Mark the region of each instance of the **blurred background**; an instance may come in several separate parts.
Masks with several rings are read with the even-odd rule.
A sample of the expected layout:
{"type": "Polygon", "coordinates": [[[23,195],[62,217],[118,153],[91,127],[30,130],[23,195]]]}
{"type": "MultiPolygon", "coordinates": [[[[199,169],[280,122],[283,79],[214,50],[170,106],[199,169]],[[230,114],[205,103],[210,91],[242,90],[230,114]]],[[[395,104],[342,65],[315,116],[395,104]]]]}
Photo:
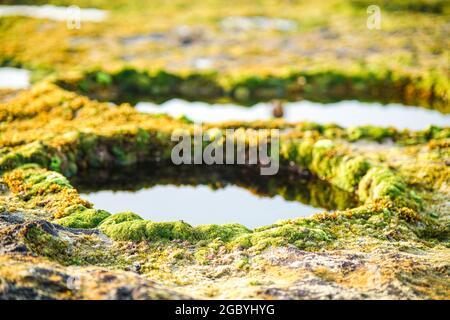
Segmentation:
{"type": "Polygon", "coordinates": [[[332,0],[313,1],[299,0],[222,1],[216,0],[188,1],[182,0],[166,1],[154,0],[132,1],[83,0],[75,1],[2,1],[0,12],[0,66],[24,68],[31,71],[31,81],[35,82],[50,76],[83,93],[102,100],[136,103],[143,100],[164,101],[168,98],[179,97],[190,100],[219,100],[226,97],[245,105],[276,99],[334,102],[344,100],[355,100],[420,106],[449,113],[449,79],[450,61],[449,56],[450,6],[448,1],[434,0],[348,0],[344,1],[332,0]],[[67,6],[79,6],[79,23],[71,21],[78,18],[67,10],[67,6]],[[18,5],[26,5],[34,7],[14,7],[18,5]]]}

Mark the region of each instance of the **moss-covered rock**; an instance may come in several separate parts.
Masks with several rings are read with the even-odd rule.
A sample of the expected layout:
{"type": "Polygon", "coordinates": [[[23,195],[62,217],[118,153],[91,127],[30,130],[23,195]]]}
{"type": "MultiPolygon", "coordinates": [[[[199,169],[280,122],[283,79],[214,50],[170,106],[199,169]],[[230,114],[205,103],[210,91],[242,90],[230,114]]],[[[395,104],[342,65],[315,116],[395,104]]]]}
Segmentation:
{"type": "Polygon", "coordinates": [[[100,230],[110,237],[116,240],[124,240],[141,241],[145,240],[149,241],[172,240],[176,239],[183,240],[191,240],[195,239],[195,233],[193,228],[188,224],[181,221],[171,222],[156,222],[146,221],[139,219],[135,219],[131,220],[118,222],[114,221],[112,224],[105,220],[105,224],[100,225],[100,230]]]}
{"type": "Polygon", "coordinates": [[[200,225],[195,228],[199,238],[203,240],[212,240],[217,238],[225,242],[229,242],[242,235],[250,234],[251,230],[240,224],[235,223],[233,224],[226,224],[222,225],[210,224],[200,225]]]}
{"type": "Polygon", "coordinates": [[[65,210],[65,217],[58,219],[54,220],[54,222],[63,226],[73,228],[94,228],[98,226],[101,222],[110,217],[110,213],[104,210],[88,209],[81,205],[77,205],[74,207],[70,207],[65,210]]]}
{"type": "Polygon", "coordinates": [[[106,227],[110,225],[115,225],[123,222],[139,220],[143,220],[140,216],[132,212],[127,211],[129,212],[122,212],[114,214],[108,217],[102,221],[100,227],[106,227]]]}
{"type": "Polygon", "coordinates": [[[367,172],[367,173],[361,180],[358,187],[358,196],[364,201],[370,200],[385,199],[391,200],[397,203],[401,206],[404,206],[416,209],[420,206],[421,202],[420,197],[407,187],[400,177],[388,169],[380,167],[374,167],[367,172]]]}

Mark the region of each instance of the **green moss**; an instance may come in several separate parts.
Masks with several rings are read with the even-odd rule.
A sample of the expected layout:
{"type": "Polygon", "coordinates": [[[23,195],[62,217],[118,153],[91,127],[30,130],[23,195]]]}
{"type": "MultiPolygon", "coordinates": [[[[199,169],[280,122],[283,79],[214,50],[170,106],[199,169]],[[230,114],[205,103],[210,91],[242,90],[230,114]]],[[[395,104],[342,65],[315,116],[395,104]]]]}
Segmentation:
{"type": "Polygon", "coordinates": [[[94,209],[90,209],[83,207],[85,206],[77,205],[72,207],[67,208],[65,212],[65,217],[55,220],[53,222],[62,225],[66,227],[77,228],[95,228],[104,220],[111,216],[107,211],[94,209]]]}
{"type": "Polygon", "coordinates": [[[242,235],[252,233],[249,229],[239,224],[213,225],[201,225],[195,228],[186,223],[181,221],[171,222],[154,222],[142,220],[139,216],[129,212],[111,216],[105,220],[99,226],[100,230],[115,240],[151,241],[181,239],[182,240],[198,241],[220,239],[221,241],[228,242],[242,235]]]}
{"type": "Polygon", "coordinates": [[[138,128],[136,136],[136,140],[138,148],[142,149],[148,147],[148,144],[150,140],[150,134],[145,130],[141,128],[138,128]]]}
{"type": "Polygon", "coordinates": [[[254,232],[239,224],[216,225],[201,225],[195,228],[181,221],[175,222],[156,222],[146,221],[138,219],[134,216],[129,216],[130,220],[123,216],[124,219],[119,222],[110,223],[108,219],[113,219],[112,215],[98,227],[108,236],[115,240],[142,241],[160,241],[177,239],[190,241],[194,243],[207,244],[211,241],[216,240],[226,243],[230,243],[234,246],[248,247],[252,246],[263,248],[271,245],[276,246],[291,243],[303,248],[310,247],[317,247],[333,238],[330,234],[320,229],[289,222],[261,229],[254,232]]]}
{"type": "Polygon", "coordinates": [[[362,176],[366,173],[370,166],[367,160],[362,157],[346,153],[341,146],[337,145],[332,141],[328,139],[315,140],[306,138],[299,141],[289,142],[283,145],[281,152],[282,156],[296,163],[301,167],[306,167],[314,174],[323,179],[342,189],[350,192],[354,192],[362,176]]]}
{"type": "Polygon", "coordinates": [[[124,166],[132,164],[137,162],[137,156],[135,152],[130,150],[131,151],[128,151],[123,147],[119,145],[113,145],[111,148],[111,152],[114,157],[115,157],[115,161],[120,165],[124,166]]]}
{"type": "Polygon", "coordinates": [[[56,186],[71,188],[69,181],[63,176],[55,172],[51,172],[50,174],[40,175],[33,175],[26,179],[26,182],[32,184],[33,186],[30,191],[27,195],[31,196],[38,193],[42,194],[53,190],[49,187],[52,185],[58,185],[56,186]]]}
{"type": "Polygon", "coordinates": [[[100,230],[108,236],[113,239],[119,241],[141,241],[146,240],[146,221],[127,221],[116,224],[100,226],[100,230]]]}
{"type": "Polygon", "coordinates": [[[43,143],[37,141],[35,142],[14,148],[13,150],[0,158],[0,172],[12,169],[18,167],[23,164],[28,163],[35,163],[39,164],[44,167],[47,166],[51,158],[48,153],[48,151],[43,143]]]}
{"type": "Polygon", "coordinates": [[[108,85],[112,84],[112,77],[108,74],[104,72],[98,72],[96,75],[96,82],[102,85],[108,85]]]}
{"type": "Polygon", "coordinates": [[[114,214],[108,217],[104,220],[102,222],[99,227],[104,227],[117,224],[128,221],[143,220],[140,216],[132,212],[128,211],[127,212],[123,212],[114,214]]]}
{"type": "MultiPolygon", "coordinates": [[[[398,0],[394,1],[390,0],[380,0],[376,3],[385,10],[390,11],[409,11],[413,12],[434,13],[444,13],[449,6],[447,2],[442,0],[398,0]]],[[[366,8],[373,3],[368,0],[351,0],[350,3],[354,6],[358,8],[366,8]]]]}
{"type": "Polygon", "coordinates": [[[36,224],[32,223],[26,227],[23,231],[23,235],[25,242],[30,249],[34,252],[40,255],[52,258],[62,263],[66,264],[70,263],[68,252],[69,247],[69,243],[65,241],[60,238],[49,233],[44,230],[45,225],[36,224]]]}
{"type": "Polygon", "coordinates": [[[293,244],[302,249],[316,249],[331,241],[334,237],[324,228],[315,228],[298,224],[293,221],[262,228],[257,230],[253,234],[249,236],[251,242],[253,246],[259,249],[263,249],[269,246],[280,246],[289,244],[293,244]]]}
{"type": "Polygon", "coordinates": [[[421,199],[413,192],[409,190],[403,180],[397,175],[389,169],[381,167],[372,167],[361,180],[358,187],[358,195],[362,201],[381,199],[393,201],[399,205],[417,209],[421,203],[421,199]]]}
{"type": "Polygon", "coordinates": [[[377,141],[381,141],[384,139],[392,137],[395,130],[392,128],[384,128],[372,126],[361,126],[357,127],[351,127],[347,128],[347,134],[350,141],[354,141],[362,139],[368,139],[377,141]]]}
{"type": "Polygon", "coordinates": [[[49,167],[50,167],[51,170],[59,172],[61,171],[61,165],[62,161],[59,157],[55,156],[51,158],[49,167]]]}
{"type": "Polygon", "coordinates": [[[303,167],[308,167],[312,161],[312,153],[314,145],[314,140],[305,139],[301,141],[300,141],[297,146],[293,144],[293,148],[295,148],[297,152],[295,159],[294,157],[296,163],[303,167]]]}
{"type": "Polygon", "coordinates": [[[168,240],[178,239],[183,240],[195,239],[195,233],[193,228],[188,224],[181,221],[171,222],[154,222],[138,219],[134,216],[130,216],[128,212],[126,217],[123,215],[113,222],[109,221],[105,221],[105,223],[100,225],[100,230],[110,237],[116,240],[124,240],[141,241],[145,240],[149,241],[168,240]],[[131,221],[125,219],[132,219],[131,221]]]}
{"type": "Polygon", "coordinates": [[[194,239],[195,235],[194,228],[188,224],[182,221],[170,222],[151,222],[147,221],[145,225],[145,235],[147,240],[151,241],[163,239],[172,240],[176,239],[185,240],[189,240],[194,239]]]}
{"type": "Polygon", "coordinates": [[[228,242],[242,235],[251,233],[251,230],[240,224],[235,223],[231,224],[223,224],[225,225],[210,224],[200,225],[196,227],[196,231],[197,231],[200,239],[206,240],[210,240],[218,238],[224,242],[228,242]]]}
{"type": "MultiPolygon", "coordinates": [[[[375,71],[366,71],[364,67],[358,66],[350,71],[335,67],[330,70],[320,68],[310,71],[295,71],[278,75],[274,74],[254,75],[235,75],[221,76],[215,73],[197,73],[193,71],[186,74],[180,73],[170,73],[162,70],[152,73],[145,70],[126,68],[109,74],[104,71],[89,71],[75,79],[61,79],[56,82],[63,87],[73,90],[79,89],[83,94],[88,94],[92,97],[98,99],[121,102],[136,102],[142,100],[150,100],[161,102],[174,97],[207,101],[229,99],[244,105],[251,105],[261,101],[269,101],[275,99],[295,100],[302,98],[313,101],[328,103],[357,97],[362,100],[389,102],[396,102],[401,101],[407,104],[421,105],[449,112],[446,105],[449,83],[441,76],[418,77],[412,74],[400,74],[397,79],[392,79],[392,69],[380,74],[375,71]],[[407,86],[411,92],[404,92],[407,86]],[[106,79],[100,82],[98,77],[106,79]]],[[[390,129],[381,130],[370,126],[366,126],[362,129],[348,131],[353,138],[368,136],[372,136],[380,140],[388,134],[390,129]]]]}
{"type": "Polygon", "coordinates": [[[356,189],[361,179],[366,173],[369,170],[370,166],[366,159],[361,156],[345,156],[340,164],[336,169],[334,173],[334,177],[330,181],[335,185],[347,191],[351,191],[356,189]]]}
{"type": "Polygon", "coordinates": [[[286,163],[293,162],[301,167],[306,167],[312,173],[322,179],[326,180],[335,186],[349,192],[355,192],[362,203],[379,199],[385,199],[391,201],[395,201],[398,205],[409,207],[416,209],[421,205],[421,199],[415,192],[408,189],[405,183],[398,173],[381,165],[374,165],[362,155],[357,155],[347,150],[344,146],[327,139],[317,139],[307,137],[299,140],[285,140],[281,145],[280,153],[282,160],[286,163]]]}

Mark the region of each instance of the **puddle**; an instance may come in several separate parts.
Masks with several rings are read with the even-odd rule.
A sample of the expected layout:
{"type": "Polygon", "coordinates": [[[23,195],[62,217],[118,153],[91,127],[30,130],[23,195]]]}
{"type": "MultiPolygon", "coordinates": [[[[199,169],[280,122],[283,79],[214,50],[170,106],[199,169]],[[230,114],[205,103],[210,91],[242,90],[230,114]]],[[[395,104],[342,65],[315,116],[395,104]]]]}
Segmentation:
{"type": "MultiPolygon", "coordinates": [[[[291,122],[310,121],[324,124],[335,123],[344,127],[370,125],[386,127],[391,126],[401,129],[421,130],[431,125],[444,126],[450,126],[450,115],[446,115],[434,110],[396,104],[383,105],[378,103],[368,103],[356,101],[343,101],[335,103],[324,104],[307,101],[285,103],[284,108],[284,119],[291,122]]],[[[177,99],[172,99],[160,105],[147,102],[141,102],[136,105],[136,109],[142,112],[155,113],[165,113],[175,116],[185,115],[196,122],[216,122],[232,120],[248,121],[272,119],[272,105],[268,103],[260,103],[250,107],[246,107],[230,104],[209,104],[202,102],[190,102],[177,99]]]]}
{"type": "Polygon", "coordinates": [[[303,174],[281,171],[276,177],[260,176],[257,170],[232,166],[185,166],[175,167],[171,166],[160,168],[139,166],[132,169],[105,171],[95,171],[79,176],[73,182],[84,198],[92,202],[95,207],[114,213],[125,211],[133,211],[149,221],[171,221],[182,220],[192,225],[209,224],[240,223],[250,228],[273,224],[279,220],[304,217],[327,210],[343,209],[358,206],[352,195],[319,180],[303,174]],[[95,181],[88,180],[95,174],[95,181]]]}
{"type": "MultiPolygon", "coordinates": [[[[68,19],[68,15],[73,11],[69,12],[71,7],[62,7],[50,5],[35,6],[27,5],[0,5],[0,17],[13,16],[21,16],[42,19],[46,19],[58,21],[64,21],[68,19]]],[[[80,20],[82,21],[99,22],[105,20],[108,14],[108,12],[104,10],[95,9],[91,8],[84,8],[80,10],[80,20]]]]}
{"type": "Polygon", "coordinates": [[[205,186],[158,186],[134,192],[121,191],[117,192],[107,191],[102,191],[83,196],[98,207],[114,213],[131,210],[139,213],[143,218],[154,221],[173,221],[182,220],[194,226],[207,223],[221,224],[238,222],[250,228],[272,224],[280,219],[290,219],[302,216],[307,216],[320,211],[316,208],[296,202],[289,202],[278,196],[271,198],[257,197],[244,189],[230,186],[219,190],[213,190],[205,186]]]}
{"type": "Polygon", "coordinates": [[[16,68],[5,67],[0,69],[0,89],[25,89],[29,87],[30,83],[30,71],[22,69],[16,68]]]}

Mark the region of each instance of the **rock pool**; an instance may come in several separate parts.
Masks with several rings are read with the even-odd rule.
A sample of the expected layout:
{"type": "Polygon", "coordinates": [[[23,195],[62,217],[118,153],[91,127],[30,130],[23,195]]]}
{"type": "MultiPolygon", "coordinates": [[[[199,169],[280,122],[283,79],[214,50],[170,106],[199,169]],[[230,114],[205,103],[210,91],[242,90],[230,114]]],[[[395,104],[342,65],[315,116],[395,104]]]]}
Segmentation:
{"type": "MultiPolygon", "coordinates": [[[[284,109],[284,120],[291,122],[307,121],[325,124],[334,123],[346,127],[362,125],[385,126],[390,126],[402,129],[421,130],[431,125],[446,126],[450,125],[450,115],[440,113],[439,111],[398,104],[391,104],[383,105],[379,103],[369,103],[357,101],[343,101],[335,103],[324,104],[307,101],[285,103],[284,109]]],[[[232,104],[209,104],[202,102],[190,102],[178,99],[172,99],[160,105],[142,101],[135,106],[138,111],[152,113],[166,113],[173,116],[186,116],[194,121],[201,122],[216,122],[232,120],[247,121],[272,119],[272,106],[268,103],[259,103],[251,108],[232,104]]]]}
{"type": "Polygon", "coordinates": [[[239,223],[249,228],[254,228],[272,224],[279,220],[292,219],[326,211],[351,208],[357,206],[357,202],[352,195],[312,176],[284,171],[275,177],[261,177],[255,170],[234,168],[206,167],[193,169],[189,167],[146,167],[142,165],[132,170],[116,169],[116,172],[93,172],[86,174],[84,180],[79,178],[74,181],[83,198],[93,203],[95,207],[114,213],[132,211],[151,221],[171,221],[182,220],[194,226],[202,224],[216,224],[239,223]],[[87,177],[91,177],[95,174],[97,182],[93,184],[87,177]]]}

